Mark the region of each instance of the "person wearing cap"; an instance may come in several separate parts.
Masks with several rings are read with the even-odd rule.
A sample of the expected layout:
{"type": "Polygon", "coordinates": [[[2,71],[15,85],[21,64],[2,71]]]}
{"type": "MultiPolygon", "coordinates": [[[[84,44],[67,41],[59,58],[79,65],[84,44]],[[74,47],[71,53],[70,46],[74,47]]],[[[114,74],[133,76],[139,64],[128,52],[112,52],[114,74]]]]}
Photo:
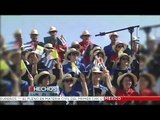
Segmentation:
{"type": "Polygon", "coordinates": [[[14,36],[15,39],[20,49],[22,47],[23,41],[22,35],[22,31],[23,30],[19,29],[15,31],[14,36]]]}
{"type": "MultiPolygon", "coordinates": [[[[18,78],[19,82],[19,86],[17,86],[21,91],[21,96],[27,96],[28,94],[28,89],[30,80],[29,82],[29,80],[27,81],[22,78],[22,75],[23,77],[26,73],[26,70],[22,69],[21,68],[21,51],[11,51],[13,52],[9,53],[9,61],[10,59],[9,65],[11,70],[9,74],[10,74],[9,79],[11,76],[11,81],[13,82],[11,75],[13,71],[13,74],[18,78]]],[[[28,80],[28,77],[27,78],[28,80]]]]}
{"type": "MultiPolygon", "coordinates": [[[[104,85],[102,82],[102,75],[105,74],[106,74],[106,78],[107,82],[109,80],[107,76],[109,75],[107,71],[102,71],[104,72],[100,71],[100,70],[99,68],[95,66],[96,67],[93,67],[90,73],[89,78],[90,81],[88,85],[89,95],[90,96],[113,96],[111,92],[108,87],[109,86],[104,85]]],[[[99,103],[95,102],[88,102],[93,105],[97,104],[100,105],[105,103],[102,102],[97,102],[99,103]]]]}
{"type": "Polygon", "coordinates": [[[89,94],[91,96],[104,96],[106,93],[107,92],[109,91],[107,87],[101,84],[102,76],[103,72],[102,71],[101,72],[99,68],[95,66],[96,67],[93,67],[89,76],[90,82],[89,86],[88,84],[89,94]],[[99,93],[95,93],[94,88],[98,88],[102,91],[99,93]]]}
{"type": "MultiPolygon", "coordinates": [[[[137,78],[134,74],[130,73],[125,73],[121,75],[120,75],[117,80],[118,89],[117,87],[116,92],[116,96],[138,96],[138,94],[134,89],[137,84],[137,78]]],[[[131,104],[131,101],[117,101],[117,104],[120,105],[127,105],[131,104]]]]}
{"type": "Polygon", "coordinates": [[[104,63],[105,63],[106,59],[105,53],[104,52],[102,48],[100,47],[95,47],[90,53],[90,58],[91,62],[88,66],[87,64],[86,70],[89,71],[91,71],[91,67],[92,68],[95,66],[99,67],[102,71],[104,67],[105,68],[106,67],[104,63]]]}
{"type": "Polygon", "coordinates": [[[70,48],[70,50],[69,48],[65,55],[65,60],[68,62],[64,63],[63,67],[63,71],[64,73],[68,73],[72,72],[76,73],[77,76],[79,76],[82,71],[85,71],[85,65],[82,63],[77,63],[77,60],[80,54],[81,53],[74,48],[70,48]]]}
{"type": "Polygon", "coordinates": [[[121,53],[121,57],[120,55],[118,62],[114,65],[114,67],[111,72],[112,78],[113,78],[112,83],[112,84],[115,88],[119,87],[117,85],[117,80],[118,76],[119,76],[123,74],[128,72],[132,72],[132,68],[131,70],[130,66],[132,62],[132,59],[128,54],[124,53],[122,55],[121,53]]]}
{"type": "Polygon", "coordinates": [[[78,51],[80,51],[82,49],[78,41],[73,41],[70,48],[74,48],[78,51]]]}
{"type": "Polygon", "coordinates": [[[31,33],[30,34],[31,41],[35,47],[36,48],[39,43],[40,40],[38,39],[39,35],[39,33],[37,29],[32,29],[31,33]]]}
{"type": "MultiPolygon", "coordinates": [[[[73,41],[70,48],[75,48],[78,52],[79,50],[79,53],[82,48],[78,41],[73,41]]],[[[78,58],[77,62],[84,63],[84,57],[80,54],[79,58],[78,58]]]]}
{"type": "Polygon", "coordinates": [[[51,74],[47,71],[43,71],[38,74],[34,76],[34,82],[36,86],[48,86],[54,83],[56,78],[56,76],[52,74],[51,74]]]}
{"type": "Polygon", "coordinates": [[[52,44],[55,49],[56,47],[57,52],[58,52],[61,63],[62,63],[64,59],[64,55],[67,49],[67,45],[64,43],[66,42],[62,34],[60,39],[57,35],[58,31],[56,27],[55,26],[51,26],[48,32],[49,35],[50,33],[51,38],[52,39],[48,42],[52,44]],[[63,44],[62,42],[63,40],[63,44]]]}
{"type": "MultiPolygon", "coordinates": [[[[30,51],[32,52],[27,52],[25,55],[25,59],[27,60],[29,64],[28,65],[26,64],[27,69],[29,70],[31,75],[34,77],[38,72],[38,66],[39,62],[41,59],[40,55],[35,52],[36,51],[30,51]]],[[[24,76],[28,76],[28,73],[27,73],[22,77],[27,78],[24,76]]]]}
{"type": "Polygon", "coordinates": [[[107,57],[110,62],[110,60],[112,55],[115,55],[115,51],[113,51],[112,47],[113,49],[113,45],[115,45],[115,44],[118,39],[119,35],[115,32],[113,34],[112,32],[109,36],[109,37],[111,41],[112,42],[108,45],[104,47],[104,50],[107,57]]]}
{"type": "Polygon", "coordinates": [[[42,70],[46,70],[51,72],[49,73],[53,73],[56,77],[56,81],[62,77],[63,72],[62,67],[63,69],[61,62],[59,60],[57,51],[53,46],[51,43],[48,43],[44,45],[45,51],[45,56],[42,60],[41,58],[40,64],[38,64],[38,68],[42,70]],[[47,57],[52,57],[50,58],[54,59],[55,63],[52,69],[47,68],[45,65],[44,65],[47,60],[47,57]],[[53,54],[54,52],[54,56],[53,54]]]}
{"type": "Polygon", "coordinates": [[[157,85],[156,84],[155,78],[152,74],[148,73],[141,73],[140,76],[139,80],[140,82],[140,95],[143,96],[157,96],[157,93],[153,90],[153,86],[157,85]]]}
{"type": "Polygon", "coordinates": [[[142,54],[139,54],[139,71],[140,73],[145,72],[147,72],[148,71],[147,66],[148,62],[149,62],[146,55],[142,54]]]}
{"type": "MultiPolygon", "coordinates": [[[[45,48],[45,56],[46,56],[52,53],[52,52],[55,52],[55,54],[57,54],[58,55],[56,48],[53,47],[53,45],[51,43],[48,43],[44,45],[44,48],[45,48]]],[[[58,59],[58,58],[55,58],[58,59]]],[[[58,57],[56,56],[56,57],[58,57]]]]}
{"type": "Polygon", "coordinates": [[[118,41],[115,43],[116,44],[112,46],[113,51],[116,53],[116,56],[112,55],[114,56],[111,56],[111,61],[116,61],[117,56],[118,57],[126,50],[127,46],[124,42],[120,41],[118,41]]]}
{"type": "MultiPolygon", "coordinates": [[[[140,51],[140,47],[139,38],[135,36],[133,36],[132,39],[132,49],[131,53],[134,60],[137,53],[138,55],[140,51]]],[[[131,46],[131,42],[130,40],[130,44],[131,46]]]]}
{"type": "Polygon", "coordinates": [[[35,76],[37,74],[38,66],[39,65],[37,65],[41,58],[40,55],[39,55],[34,51],[23,51],[21,55],[22,59],[23,60],[25,65],[30,73],[26,72],[22,77],[22,79],[26,81],[30,84],[31,84],[30,79],[28,79],[29,74],[31,74],[34,78],[34,74],[35,76]]]}
{"type": "MultiPolygon", "coordinates": [[[[152,74],[148,73],[141,73],[139,79],[139,90],[140,96],[158,96],[158,95],[154,89],[153,89],[156,84],[156,82],[155,78],[152,74]]],[[[141,101],[138,103],[144,105],[149,104],[153,104],[156,102],[151,101],[153,102],[149,101],[141,101]]]]}
{"type": "MultiPolygon", "coordinates": [[[[38,74],[34,76],[34,86],[44,87],[51,86],[53,84],[54,84],[56,77],[56,76],[51,74],[47,71],[43,71],[38,74]]],[[[36,100],[35,105],[53,105],[53,102],[49,101],[45,101],[41,102],[37,101],[36,100]]],[[[44,95],[49,96],[53,96],[54,92],[52,95],[52,92],[49,92],[44,95]]]]}
{"type": "Polygon", "coordinates": [[[110,61],[108,58],[106,62],[106,66],[110,72],[111,71],[112,71],[113,66],[116,62],[117,64],[117,60],[118,61],[121,54],[124,53],[125,49],[126,51],[127,46],[124,42],[120,41],[116,41],[115,45],[112,46],[112,48],[115,53],[115,54],[112,55],[110,61]]]}
{"type": "Polygon", "coordinates": [[[81,45],[82,49],[80,50],[81,54],[83,54],[87,48],[88,46],[93,44],[90,39],[91,35],[88,30],[85,30],[85,32],[84,30],[80,36],[80,39],[81,37],[82,41],[78,43],[81,45]]]}
{"type": "Polygon", "coordinates": [[[149,61],[153,59],[154,59],[154,55],[155,55],[158,48],[158,44],[157,39],[155,36],[151,35],[149,36],[148,37],[146,41],[146,48],[141,48],[141,53],[145,54],[145,56],[146,54],[149,61]]]}
{"type": "Polygon", "coordinates": [[[19,50],[17,51],[13,51],[8,54],[9,59],[10,61],[9,60],[9,65],[13,72],[14,71],[18,77],[22,77],[25,73],[27,71],[21,71],[20,67],[21,69],[21,51],[19,50]]]}
{"type": "Polygon", "coordinates": [[[47,42],[47,43],[51,43],[53,46],[54,48],[57,44],[58,46],[58,39],[59,39],[57,35],[58,31],[56,27],[55,26],[51,26],[48,32],[48,34],[52,37],[50,38],[53,38],[48,41],[47,42]]]}
{"type": "Polygon", "coordinates": [[[45,55],[44,59],[45,58],[49,55],[54,51],[58,54],[56,49],[55,49],[51,43],[48,43],[44,45],[44,57],[45,55]]]}
{"type": "Polygon", "coordinates": [[[146,42],[146,54],[149,56],[153,56],[155,53],[157,49],[158,45],[156,42],[156,37],[152,35],[151,34],[148,38],[148,40],[146,42]]]}
{"type": "Polygon", "coordinates": [[[72,76],[71,74],[67,73],[65,75],[64,73],[63,79],[58,81],[58,84],[61,89],[60,97],[61,96],[88,96],[88,90],[86,82],[85,77],[81,72],[80,76],[80,79],[82,87],[82,89],[81,93],[77,91],[76,92],[73,88],[77,81],[77,78],[72,76]]]}

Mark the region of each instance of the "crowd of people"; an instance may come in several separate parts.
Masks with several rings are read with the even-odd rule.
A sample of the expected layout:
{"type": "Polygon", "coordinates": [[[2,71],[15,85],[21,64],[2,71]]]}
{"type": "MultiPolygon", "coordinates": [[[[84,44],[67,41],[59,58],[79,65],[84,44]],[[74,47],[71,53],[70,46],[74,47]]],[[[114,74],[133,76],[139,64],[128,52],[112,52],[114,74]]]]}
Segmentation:
{"type": "MultiPolygon", "coordinates": [[[[30,37],[31,40],[26,43],[24,43],[23,35],[20,29],[14,32],[15,41],[8,43],[4,36],[0,35],[0,96],[29,96],[29,86],[58,86],[60,91],[56,96],[156,96],[160,95],[160,75],[159,77],[160,59],[160,46],[154,36],[147,37],[146,45],[140,44],[140,40],[137,36],[133,36],[132,41],[128,44],[123,41],[119,40],[119,34],[115,32],[108,35],[111,43],[103,48],[93,43],[91,33],[87,30],[83,31],[80,36],[81,42],[73,41],[71,45],[67,47],[67,40],[62,36],[58,36],[58,31],[56,27],[52,26],[48,30],[49,37],[45,37],[44,42],[40,42],[38,30],[36,29],[31,30],[30,37]]],[[[159,104],[159,102],[146,101],[136,102],[138,101],[108,102],[89,102],[85,101],[83,102],[71,102],[68,104],[75,105],[85,104],[96,105],[124,105],[155,104],[159,104]]],[[[33,102],[30,104],[39,105],[51,105],[66,104],[63,102],[51,102],[33,102]]],[[[0,104],[9,104],[9,102],[0,102],[0,104]]],[[[22,102],[18,102],[17,104],[25,104],[22,102]]]]}

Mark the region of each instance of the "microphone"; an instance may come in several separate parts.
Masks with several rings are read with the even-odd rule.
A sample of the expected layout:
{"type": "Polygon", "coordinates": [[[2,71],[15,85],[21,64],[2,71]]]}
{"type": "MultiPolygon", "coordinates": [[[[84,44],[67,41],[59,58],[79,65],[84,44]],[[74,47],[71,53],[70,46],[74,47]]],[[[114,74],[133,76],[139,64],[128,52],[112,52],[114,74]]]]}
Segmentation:
{"type": "Polygon", "coordinates": [[[160,27],[160,23],[159,25],[153,25],[142,27],[141,26],[140,30],[144,30],[154,28],[160,27]]]}

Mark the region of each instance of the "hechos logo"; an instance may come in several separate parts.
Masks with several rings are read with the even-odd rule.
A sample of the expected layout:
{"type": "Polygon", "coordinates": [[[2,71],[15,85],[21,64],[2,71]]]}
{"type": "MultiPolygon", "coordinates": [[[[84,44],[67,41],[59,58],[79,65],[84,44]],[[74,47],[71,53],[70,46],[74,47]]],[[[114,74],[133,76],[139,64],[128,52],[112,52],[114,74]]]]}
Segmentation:
{"type": "Polygon", "coordinates": [[[34,86],[30,86],[29,89],[30,92],[57,92],[57,86],[48,86],[44,87],[34,86]]]}

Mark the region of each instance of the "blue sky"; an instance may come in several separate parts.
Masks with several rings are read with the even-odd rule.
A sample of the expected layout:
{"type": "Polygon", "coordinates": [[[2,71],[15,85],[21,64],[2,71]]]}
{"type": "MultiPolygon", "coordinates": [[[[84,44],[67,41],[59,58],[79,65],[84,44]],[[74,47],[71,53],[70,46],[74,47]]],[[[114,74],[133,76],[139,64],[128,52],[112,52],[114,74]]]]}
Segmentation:
{"type": "MultiPolygon", "coordinates": [[[[7,42],[12,41],[14,40],[13,35],[13,34],[18,28],[22,29],[23,36],[24,42],[26,42],[30,41],[30,37],[29,35],[32,29],[34,28],[38,29],[40,35],[39,37],[40,41],[43,41],[43,37],[50,35],[47,33],[51,25],[52,26],[56,26],[58,30],[58,35],[64,35],[67,41],[67,45],[70,46],[73,41],[81,41],[80,37],[81,33],[85,30],[88,30],[92,35],[91,39],[94,43],[99,45],[103,47],[109,44],[110,42],[108,35],[105,36],[95,37],[95,34],[97,34],[100,32],[105,32],[114,30],[124,28],[135,25],[145,26],[148,25],[153,25],[160,24],[160,16],[145,16],[135,15],[137,16],[131,15],[102,15],[71,15],[16,15],[12,16],[6,15],[8,16],[1,16],[1,32],[7,42]]],[[[118,32],[119,36],[119,40],[123,41],[128,44],[129,40],[130,40],[130,36],[129,31],[125,30],[126,31],[118,32]]],[[[140,38],[141,43],[144,43],[145,37],[145,35],[143,31],[139,31],[138,35],[140,38]]],[[[160,28],[159,28],[155,30],[153,28],[152,34],[153,34],[160,37],[160,28]]],[[[132,35],[136,35],[136,28],[134,34],[132,35]]]]}

